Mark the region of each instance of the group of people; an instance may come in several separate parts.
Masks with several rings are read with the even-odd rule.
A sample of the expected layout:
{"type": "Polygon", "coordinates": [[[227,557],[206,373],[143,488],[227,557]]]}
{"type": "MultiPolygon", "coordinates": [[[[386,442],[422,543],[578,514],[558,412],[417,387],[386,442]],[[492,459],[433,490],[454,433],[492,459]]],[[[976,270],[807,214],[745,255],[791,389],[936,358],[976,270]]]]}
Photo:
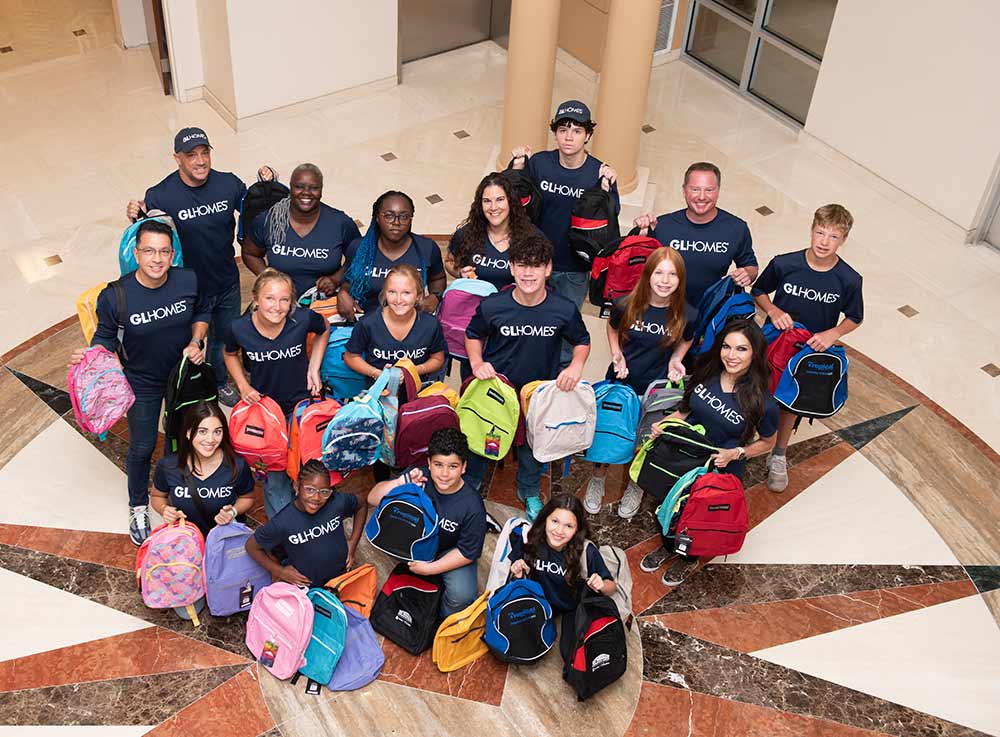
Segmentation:
{"type": "MultiPolygon", "coordinates": [[[[527,147],[513,150],[511,167],[525,172],[542,194],[538,224],[531,222],[508,176],[495,172],[483,178],[445,253],[430,239],[412,232],[416,207],[408,194],[391,190],[376,198],[364,236],[349,215],[323,202],[323,174],[314,164],[301,164],[290,175],[289,195],[247,224],[241,260],[256,275],[250,307],[243,314],[233,250],[235,215],[247,188],[234,174],[212,170],[209,137],[199,128],[184,128],[174,139],[176,170],[126,207],[130,219],[156,207],[172,217],[183,247],[185,268],[174,268],[170,226],[148,219],[138,229],[135,251],[138,270],[123,278],[128,314],[122,339],[128,358],[123,368],[137,398],[128,415],[130,445],[127,462],[131,538],[138,546],[148,534],[149,473],[167,375],[181,357],[214,365],[222,404],[272,398],[287,416],[298,401],[322,392],[319,374],[330,326],[317,312],[296,306],[298,297],[309,288],[336,300],[337,312],[355,326],[343,359],[350,368],[374,380],[384,367],[406,357],[425,378],[447,371],[449,356],[436,315],[449,274],[489,281],[500,291],[483,299],[467,329],[460,374],[486,380],[501,374],[518,389],[535,380],[553,380],[558,390],[571,391],[581,379],[592,341],[580,310],[588,289],[588,266],[568,246],[572,206],[587,188],[603,187],[619,209],[615,170],[585,150],[596,125],[586,105],[573,99],[559,106],[550,124],[558,148],[533,154],[527,147]]],[[[632,292],[614,303],[605,332],[611,354],[606,379],[628,383],[641,397],[652,380],[689,378],[676,416],[705,427],[708,439],[721,450],[713,457],[714,467],[741,477],[746,459],[770,453],[768,486],[778,493],[788,484],[785,453],[796,417],[778,408],[769,392],[765,338],[754,320],[733,321],[696,360],[690,355],[695,308],[706,289],[725,275],[751,291],[765,318],[782,331],[800,322],[813,334],[808,344],[823,351],[860,324],[863,317],[862,277],[837,255],[854,222],[842,205],[821,206],[814,215],[809,247],[775,257],[760,274],[747,222],[717,206],[722,172],[710,162],[689,165],[683,180],[684,209],[657,217],[642,215],[633,224],[660,241],[632,292]]],[[[486,516],[479,492],[490,461],[469,449],[464,435],[452,430],[436,437],[426,469],[375,468],[377,484],[365,500],[335,491],[321,462],[305,463],[295,486],[284,472],[270,472],[264,483],[267,521],[248,549],[276,578],[294,583],[323,582],[351,564],[367,511],[395,484],[411,481],[432,487],[445,532],[437,561],[412,565],[417,572],[443,575],[447,614],[475,598],[475,562],[482,552],[486,516]],[[354,519],[352,539],[344,539],[342,520],[354,519]],[[279,546],[286,557],[279,560],[268,552],[279,546]]],[[[177,453],[161,459],[153,475],[152,505],[167,522],[184,516],[205,530],[246,513],[254,480],[245,463],[231,451],[224,414],[214,403],[203,403],[188,412],[177,453]]],[[[559,493],[543,505],[539,488],[544,466],[525,445],[517,448],[517,493],[533,526],[512,571],[556,576],[550,583],[555,601],[570,601],[558,586],[580,578],[598,592],[615,585],[597,553],[582,572],[579,560],[589,515],[601,511],[608,468],[596,465],[582,499],[559,493]]],[[[110,287],[99,296],[96,344],[117,348],[118,305],[110,287]]],[[[640,510],[643,491],[631,482],[617,506],[618,516],[630,519],[640,510]]],[[[677,584],[689,573],[693,562],[682,557],[664,574],[664,583],[677,584]]],[[[654,572],[670,556],[662,549],[645,556],[641,568],[654,572]]]]}

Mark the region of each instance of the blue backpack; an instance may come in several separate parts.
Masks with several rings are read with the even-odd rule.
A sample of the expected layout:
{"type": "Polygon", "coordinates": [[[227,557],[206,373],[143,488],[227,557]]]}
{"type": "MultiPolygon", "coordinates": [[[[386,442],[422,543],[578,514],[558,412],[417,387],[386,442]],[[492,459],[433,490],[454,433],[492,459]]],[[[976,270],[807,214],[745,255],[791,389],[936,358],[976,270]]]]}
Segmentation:
{"type": "Polygon", "coordinates": [[[374,510],[365,527],[365,534],[372,546],[402,560],[433,561],[438,551],[439,520],[435,506],[422,487],[416,484],[406,483],[389,491],[374,510]]]}
{"type": "Polygon", "coordinates": [[[330,681],[343,653],[348,625],[345,607],[333,593],[321,588],[312,588],[306,593],[314,608],[314,613],[312,633],[304,655],[305,663],[299,670],[301,674],[320,684],[325,684],[330,681]]]}
{"type": "Polygon", "coordinates": [[[697,305],[697,315],[693,327],[694,345],[698,346],[700,337],[704,335],[708,324],[722,305],[732,296],[742,291],[729,276],[725,276],[706,289],[697,305]]]}
{"type": "Polygon", "coordinates": [[[342,406],[328,423],[322,437],[322,462],[328,469],[345,473],[370,466],[381,458],[381,448],[385,431],[385,422],[379,398],[388,381],[388,372],[383,372],[369,390],[342,406]]]}
{"type": "Polygon", "coordinates": [[[584,455],[585,460],[596,463],[623,464],[631,461],[635,451],[636,435],[640,414],[640,401],[634,390],[629,385],[607,380],[593,384],[597,410],[595,435],[591,445],[584,455]]]}
{"type": "Polygon", "coordinates": [[[848,372],[849,362],[843,346],[832,346],[826,351],[817,351],[806,345],[790,359],[781,375],[773,396],[778,404],[799,417],[815,418],[832,416],[842,408],[848,398],[848,372]]]}
{"type": "Polygon", "coordinates": [[[344,362],[344,354],[347,343],[353,331],[353,326],[331,326],[327,348],[320,369],[320,377],[322,382],[330,387],[329,395],[339,401],[352,398],[365,391],[368,383],[368,378],[352,370],[344,362]]]}
{"type": "Polygon", "coordinates": [[[234,521],[223,525],[217,525],[210,530],[205,542],[205,560],[204,565],[207,603],[212,616],[226,616],[243,611],[249,611],[254,597],[260,590],[272,583],[271,575],[247,554],[245,548],[247,539],[253,535],[253,531],[244,524],[234,521]]]}
{"type": "Polygon", "coordinates": [[[349,606],[344,608],[347,624],[345,641],[340,659],[327,686],[330,691],[346,691],[361,688],[377,678],[384,664],[384,653],[379,644],[371,624],[365,616],[349,606]]]}
{"type": "Polygon", "coordinates": [[[495,656],[504,662],[517,663],[530,663],[540,660],[555,643],[556,636],[552,610],[539,583],[529,579],[523,578],[510,581],[490,596],[487,604],[486,627],[483,639],[495,656]]]}
{"type": "Polygon", "coordinates": [[[154,210],[144,218],[138,220],[129,226],[124,232],[121,238],[119,248],[119,258],[120,274],[123,276],[138,269],[138,265],[134,253],[138,229],[145,220],[152,219],[170,226],[172,231],[173,258],[171,263],[171,267],[183,267],[183,256],[181,243],[172,220],[169,216],[157,210],[154,210]]]}
{"type": "Polygon", "coordinates": [[[699,337],[695,336],[696,354],[700,354],[710,350],[714,343],[718,334],[729,320],[736,319],[753,319],[756,313],[756,305],[752,297],[747,293],[740,291],[728,298],[719,308],[714,315],[708,322],[702,335],[700,346],[697,341],[699,337]]]}

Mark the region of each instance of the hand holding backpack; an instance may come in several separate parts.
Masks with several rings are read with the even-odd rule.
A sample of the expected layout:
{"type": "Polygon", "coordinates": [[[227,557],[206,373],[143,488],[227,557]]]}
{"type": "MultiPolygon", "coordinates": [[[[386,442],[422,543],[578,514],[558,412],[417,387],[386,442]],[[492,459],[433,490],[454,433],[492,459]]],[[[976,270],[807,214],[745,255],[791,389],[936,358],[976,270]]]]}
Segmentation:
{"type": "Polygon", "coordinates": [[[556,636],[552,610],[539,583],[527,578],[518,578],[509,581],[490,596],[487,603],[486,627],[483,640],[497,658],[505,662],[523,664],[537,662],[549,651],[555,642],[556,636]]]}
{"type": "Polygon", "coordinates": [[[75,419],[83,430],[96,434],[101,441],[105,438],[108,430],[125,415],[136,399],[126,378],[118,357],[99,344],[87,349],[78,363],[70,367],[67,378],[68,388],[75,419]]]}
{"type": "Polygon", "coordinates": [[[185,608],[195,627],[200,624],[193,605],[205,595],[205,574],[204,570],[205,542],[200,530],[193,524],[180,519],[173,523],[161,525],[154,529],[138,550],[136,560],[136,580],[146,606],[157,609],[174,608],[185,608]]]}
{"type": "Polygon", "coordinates": [[[597,185],[585,190],[573,205],[571,212],[570,225],[567,235],[567,242],[571,251],[589,266],[612,244],[617,243],[621,237],[614,201],[610,188],[606,191],[602,186],[603,178],[597,185]]]}
{"type": "Polygon", "coordinates": [[[584,454],[584,460],[595,463],[616,464],[624,464],[630,462],[634,454],[636,443],[636,429],[639,424],[640,406],[639,398],[629,385],[615,381],[603,380],[593,385],[596,407],[595,431],[592,442],[584,454]]]}
{"type": "Polygon", "coordinates": [[[683,420],[669,419],[658,424],[662,431],[660,435],[647,439],[639,449],[629,469],[630,479],[655,499],[663,499],[679,477],[697,467],[708,467],[711,456],[720,450],[708,442],[703,426],[690,424],[683,420]]]}
{"type": "Polygon", "coordinates": [[[269,471],[281,471],[286,469],[288,457],[288,437],[284,414],[278,404],[271,397],[263,396],[253,404],[242,400],[232,409],[229,420],[229,431],[234,451],[243,457],[259,479],[269,471]]]}
{"type": "Polygon", "coordinates": [[[492,460],[498,460],[506,456],[513,444],[517,433],[520,417],[520,405],[517,393],[509,381],[499,375],[495,378],[483,381],[472,376],[463,384],[458,405],[456,409],[462,431],[468,439],[470,452],[492,460]]]}
{"type": "Polygon", "coordinates": [[[365,526],[365,535],[373,547],[403,560],[429,562],[434,560],[438,551],[439,517],[433,503],[422,487],[413,483],[406,483],[390,490],[382,499],[369,518],[365,526]]]}

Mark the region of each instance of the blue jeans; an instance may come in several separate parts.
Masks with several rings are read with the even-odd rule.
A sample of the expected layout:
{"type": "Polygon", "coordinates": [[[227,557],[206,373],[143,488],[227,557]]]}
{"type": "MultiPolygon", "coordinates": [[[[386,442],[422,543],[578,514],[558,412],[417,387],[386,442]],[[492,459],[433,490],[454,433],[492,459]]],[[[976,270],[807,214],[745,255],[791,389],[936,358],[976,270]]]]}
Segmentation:
{"type": "MultiPolygon", "coordinates": [[[[523,500],[540,495],[540,481],[545,464],[536,460],[528,446],[524,445],[516,449],[518,464],[518,469],[516,474],[517,496],[523,500]]],[[[486,472],[488,460],[478,455],[470,454],[464,478],[478,493],[486,472]]]]}
{"type": "Polygon", "coordinates": [[[295,491],[291,480],[285,471],[268,471],[264,484],[264,497],[265,509],[268,519],[273,519],[278,512],[293,501],[295,497],[295,491]]]}
{"type": "MultiPolygon", "coordinates": [[[[559,272],[553,271],[549,278],[549,282],[556,293],[571,300],[579,310],[588,295],[588,286],[589,274],[585,272],[559,272]]],[[[573,347],[569,342],[564,340],[560,352],[560,367],[565,368],[572,360],[573,347]]]]}
{"type": "Polygon", "coordinates": [[[126,458],[127,486],[130,506],[140,506],[147,505],[149,501],[148,489],[151,458],[157,439],[160,414],[163,396],[154,397],[137,397],[127,413],[127,420],[129,432],[129,447],[126,458]]]}
{"type": "Polygon", "coordinates": [[[441,574],[444,589],[440,607],[440,614],[442,618],[466,608],[474,601],[478,593],[477,565],[475,561],[471,563],[441,574]]]}
{"type": "Polygon", "coordinates": [[[241,293],[239,280],[231,288],[226,291],[216,295],[205,297],[205,303],[211,313],[208,341],[208,359],[214,370],[218,387],[222,388],[226,385],[228,377],[223,355],[223,347],[230,324],[240,316],[241,300],[241,293]]]}

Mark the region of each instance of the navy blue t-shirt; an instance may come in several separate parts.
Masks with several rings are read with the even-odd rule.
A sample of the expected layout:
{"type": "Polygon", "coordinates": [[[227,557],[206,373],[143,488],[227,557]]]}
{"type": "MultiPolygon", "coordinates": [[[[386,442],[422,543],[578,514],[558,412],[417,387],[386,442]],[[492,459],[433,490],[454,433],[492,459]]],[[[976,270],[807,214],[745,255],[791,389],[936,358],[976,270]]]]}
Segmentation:
{"type": "MultiPolygon", "coordinates": [[[[195,322],[208,322],[211,316],[203,301],[198,298],[198,280],[193,270],[182,268],[170,268],[164,285],[154,289],[147,288],[138,282],[135,271],[122,277],[127,309],[123,342],[127,357],[124,373],[136,396],[150,398],[164,395],[167,378],[191,339],[191,325],[195,322]]],[[[114,287],[108,286],[99,295],[96,307],[98,323],[91,345],[101,345],[111,351],[117,349],[118,309],[114,287]]]]}
{"type": "MultiPolygon", "coordinates": [[[[676,341],[672,339],[666,347],[661,343],[667,330],[666,323],[668,308],[649,306],[642,316],[627,331],[629,339],[622,344],[621,323],[626,297],[615,300],[609,320],[611,327],[619,331],[619,341],[629,374],[625,380],[641,398],[650,383],[656,380],[666,378],[669,363],[676,341]]],[[[693,336],[694,320],[698,312],[685,302],[683,339],[688,340],[693,336]]],[[[606,379],[612,380],[616,378],[613,363],[607,369],[606,379]]]]}
{"type": "Polygon", "coordinates": [[[506,376],[517,389],[534,380],[551,380],[557,378],[559,371],[560,351],[563,339],[575,346],[590,344],[590,336],[575,303],[550,290],[541,304],[531,307],[521,305],[514,298],[515,290],[511,289],[487,297],[481,301],[466,331],[467,338],[484,341],[483,360],[492,364],[495,370],[506,376]]]}
{"type": "MultiPolygon", "coordinates": [[[[543,539],[539,546],[538,555],[530,578],[540,584],[546,598],[554,612],[566,612],[576,608],[579,589],[571,588],[565,580],[566,566],[563,552],[554,550],[543,539]]],[[[595,573],[599,574],[604,580],[614,580],[596,545],[588,540],[586,547],[587,571],[582,573],[578,586],[583,586],[585,580],[595,573]]],[[[510,539],[511,549],[508,558],[512,562],[523,558],[523,541],[520,534],[513,534],[510,539]]]]}
{"type": "MultiPolygon", "coordinates": [[[[589,154],[582,166],[576,169],[568,169],[561,165],[557,149],[533,154],[526,165],[526,173],[542,192],[542,206],[539,227],[553,244],[553,270],[559,272],[587,272],[591,268],[569,249],[567,237],[570,226],[572,208],[585,190],[597,186],[599,182],[599,171],[603,162],[589,154]]],[[[620,199],[616,183],[610,190],[617,215],[620,211],[620,199]]]]}
{"type": "Polygon", "coordinates": [[[281,544],[290,564],[311,581],[312,586],[323,586],[328,580],[342,574],[345,570],[348,550],[343,524],[345,519],[353,516],[359,507],[357,497],[350,493],[336,492],[314,516],[299,510],[294,503],[288,504],[277,513],[274,518],[256,530],[253,536],[262,549],[269,551],[281,544]]]}
{"type": "Polygon", "coordinates": [[[390,332],[385,323],[383,309],[380,308],[371,313],[367,313],[358,321],[346,345],[346,351],[357,355],[371,365],[378,368],[394,364],[405,357],[417,365],[423,364],[435,353],[445,351],[445,343],[442,329],[436,317],[418,310],[416,314],[416,319],[409,332],[400,342],[390,332]]]}
{"type": "MultiPolygon", "coordinates": [[[[369,282],[367,296],[360,308],[366,313],[375,311],[379,305],[379,298],[385,278],[390,270],[395,266],[406,263],[414,267],[425,276],[425,286],[431,279],[444,273],[444,267],[440,249],[434,241],[423,236],[411,234],[411,243],[407,250],[396,260],[390,260],[377,248],[369,282]]],[[[345,269],[349,267],[362,241],[360,237],[348,245],[346,252],[345,269]]]]}
{"type": "MultiPolygon", "coordinates": [[[[477,250],[471,254],[471,264],[455,264],[459,269],[465,265],[473,265],[477,278],[492,283],[498,290],[514,282],[510,267],[510,263],[507,251],[502,252],[497,249],[488,237],[484,237],[485,242],[481,252],[477,250]]],[[[464,229],[460,228],[453,234],[448,247],[451,254],[455,254],[464,229]]]]}
{"type": "Polygon", "coordinates": [[[686,299],[696,308],[705,290],[728,273],[731,263],[739,268],[758,264],[753,248],[751,235],[747,223],[738,217],[719,208],[715,218],[708,223],[696,224],[688,220],[686,208],[657,217],[657,223],[652,235],[662,244],[678,251],[684,260],[686,273],[686,299]]]}
{"type": "Polygon", "coordinates": [[[252,313],[247,313],[231,323],[225,344],[226,351],[232,353],[242,350],[249,364],[250,379],[253,388],[277,402],[284,413],[288,414],[294,407],[296,403],[309,396],[307,378],[309,360],[306,350],[307,333],[321,334],[328,324],[321,315],[309,309],[298,309],[288,316],[280,333],[273,341],[260,334],[252,320],[252,313]]]}
{"type": "Polygon", "coordinates": [[[254,493],[254,478],[244,459],[237,455],[235,474],[229,466],[223,463],[205,480],[190,474],[190,488],[193,493],[197,493],[209,518],[204,518],[188,492],[188,485],[178,466],[178,456],[173,454],[164,457],[156,465],[153,476],[153,487],[167,495],[168,504],[184,512],[186,519],[195,524],[205,536],[216,524],[214,518],[224,506],[235,504],[239,497],[254,493]]]}
{"type": "Polygon", "coordinates": [[[427,480],[425,491],[434,503],[440,522],[438,550],[438,557],[456,547],[462,555],[473,561],[477,560],[482,554],[487,527],[486,509],[482,497],[467,483],[463,482],[463,486],[456,492],[449,494],[443,494],[438,491],[430,475],[429,469],[425,466],[419,469],[427,480]]]}
{"type": "MultiPolygon", "coordinates": [[[[734,393],[727,393],[722,390],[720,376],[715,377],[695,387],[690,399],[691,411],[687,419],[689,423],[702,425],[710,442],[717,447],[729,449],[745,446],[743,439],[746,428],[746,420],[734,393]]],[[[756,428],[757,434],[761,437],[768,437],[776,433],[779,413],[777,405],[772,396],[766,395],[764,413],[756,428]]],[[[746,461],[734,461],[719,471],[733,474],[742,478],[746,461]]]]}
{"type": "Polygon", "coordinates": [[[290,275],[294,283],[296,294],[300,295],[314,286],[317,278],[335,273],[340,268],[344,250],[349,243],[361,237],[358,227],[352,219],[342,211],[321,203],[319,216],[312,229],[306,236],[300,237],[289,223],[287,227],[284,243],[274,244],[268,236],[267,212],[261,213],[253,220],[248,234],[255,244],[265,251],[268,265],[290,275]]]}
{"type": "Polygon", "coordinates": [[[146,191],[144,200],[148,209],[161,209],[173,218],[182,247],[185,266],[195,270],[202,294],[210,296],[218,295],[239,284],[238,270],[234,258],[235,213],[240,207],[247,190],[245,184],[233,173],[211,170],[205,184],[192,188],[182,181],[177,170],[146,191]]]}
{"type": "Polygon", "coordinates": [[[862,277],[840,257],[832,269],[825,271],[817,271],[810,267],[804,249],[774,257],[755,282],[752,289],[753,295],[774,293],[772,300],[773,304],[791,315],[794,320],[803,324],[813,333],[825,331],[839,324],[841,312],[847,318],[857,323],[862,322],[864,314],[862,291],[862,277]]]}

